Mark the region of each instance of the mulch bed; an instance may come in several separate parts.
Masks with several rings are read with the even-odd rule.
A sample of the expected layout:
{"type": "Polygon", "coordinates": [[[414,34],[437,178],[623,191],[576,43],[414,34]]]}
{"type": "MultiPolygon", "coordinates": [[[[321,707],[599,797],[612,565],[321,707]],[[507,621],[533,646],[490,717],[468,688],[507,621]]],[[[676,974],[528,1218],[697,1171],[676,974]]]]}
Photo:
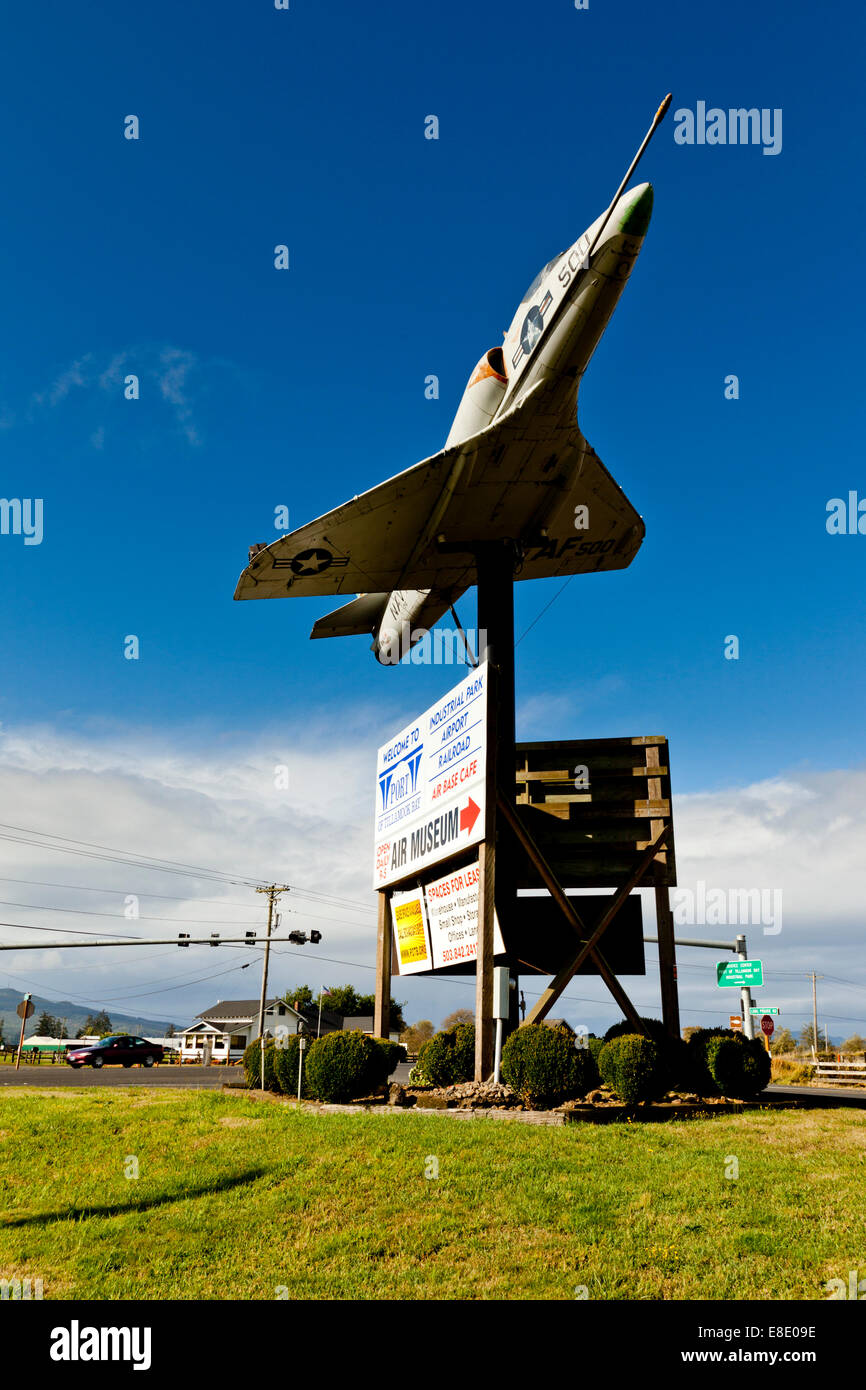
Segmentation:
{"type": "MultiPolygon", "coordinates": [[[[774,1110],[802,1108],[798,1098],[776,1098],[767,1093],[752,1101],[734,1101],[723,1098],[701,1098],[685,1093],[670,1093],[660,1101],[627,1106],[605,1087],[592,1092],[582,1100],[573,1100],[551,1109],[533,1110],[523,1104],[508,1088],[469,1082],[446,1088],[393,1085],[381,1092],[346,1104],[329,1104],[306,1100],[301,1103],[304,1109],[319,1113],[372,1113],[392,1115],[419,1114],[444,1114],[459,1119],[500,1119],[527,1123],[559,1126],[573,1123],[652,1122],[739,1113],[770,1108],[774,1110]]],[[[241,1092],[252,1098],[297,1104],[294,1098],[256,1090],[244,1090],[236,1085],[224,1085],[223,1093],[237,1094],[241,1092]]]]}

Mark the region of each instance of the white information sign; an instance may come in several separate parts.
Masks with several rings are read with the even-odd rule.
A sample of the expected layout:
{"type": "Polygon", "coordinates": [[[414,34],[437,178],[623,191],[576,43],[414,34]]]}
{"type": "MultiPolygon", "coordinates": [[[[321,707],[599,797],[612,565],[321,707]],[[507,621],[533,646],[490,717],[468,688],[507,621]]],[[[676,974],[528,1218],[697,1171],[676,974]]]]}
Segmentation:
{"type": "Polygon", "coordinates": [[[488,679],[487,663],[480,664],[465,680],[377,751],[374,888],[379,889],[406,878],[457,853],[483,839],[485,824],[485,788],[488,679]]]}
{"type": "MultiPolygon", "coordinates": [[[[477,960],[478,917],[479,909],[479,867],[477,861],[425,886],[425,892],[433,969],[477,960]]],[[[494,914],[494,954],[503,954],[505,949],[498,921],[494,914]]]]}

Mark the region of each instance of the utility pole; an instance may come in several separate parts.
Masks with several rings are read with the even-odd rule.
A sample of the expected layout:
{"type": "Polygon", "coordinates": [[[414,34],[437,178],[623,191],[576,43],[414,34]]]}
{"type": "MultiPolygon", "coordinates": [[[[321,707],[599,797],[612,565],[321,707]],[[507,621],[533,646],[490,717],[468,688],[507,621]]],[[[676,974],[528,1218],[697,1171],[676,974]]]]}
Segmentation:
{"type": "Polygon", "coordinates": [[[824,976],[817,976],[814,971],[809,973],[812,981],[813,1022],[812,1049],[813,1055],[817,1055],[818,1045],[817,1003],[816,990],[816,979],[824,976]]]}
{"type": "Polygon", "coordinates": [[[255,891],[268,894],[268,914],[266,938],[263,956],[263,965],[258,1026],[261,1043],[261,1057],[260,1072],[261,1090],[265,1091],[265,1046],[264,1027],[269,961],[270,940],[273,922],[275,900],[282,892],[289,891],[289,885],[273,885],[257,887],[255,891]]]}
{"type": "MultiPolygon", "coordinates": [[[[741,1006],[743,1018],[743,1031],[746,1037],[750,1039],[754,1037],[753,1019],[751,1013],[752,1000],[749,987],[743,986],[741,990],[741,1006]]],[[[735,938],[736,953],[739,960],[747,960],[747,955],[746,939],[744,934],[740,934],[735,938]]]]}

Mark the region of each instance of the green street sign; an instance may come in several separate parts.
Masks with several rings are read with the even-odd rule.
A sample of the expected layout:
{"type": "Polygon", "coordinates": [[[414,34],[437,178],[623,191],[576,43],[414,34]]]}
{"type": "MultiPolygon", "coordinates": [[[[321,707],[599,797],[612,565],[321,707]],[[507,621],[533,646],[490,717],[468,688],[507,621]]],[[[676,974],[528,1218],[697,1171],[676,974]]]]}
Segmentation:
{"type": "Polygon", "coordinates": [[[779,1007],[771,1006],[760,1007],[752,1006],[749,1011],[750,1015],[757,1016],[769,1015],[772,1016],[777,1016],[781,1013],[779,1007]]]}
{"type": "Polygon", "coordinates": [[[738,960],[717,963],[717,987],[763,987],[763,966],[761,960],[738,960]]]}

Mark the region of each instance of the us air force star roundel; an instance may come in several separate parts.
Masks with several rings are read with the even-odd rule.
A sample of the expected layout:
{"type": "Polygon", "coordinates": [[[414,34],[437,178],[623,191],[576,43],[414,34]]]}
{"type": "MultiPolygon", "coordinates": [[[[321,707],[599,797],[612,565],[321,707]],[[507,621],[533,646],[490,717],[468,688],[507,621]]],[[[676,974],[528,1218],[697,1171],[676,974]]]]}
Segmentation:
{"type": "Polygon", "coordinates": [[[332,554],[324,549],[314,548],[300,552],[289,560],[289,565],[293,573],[297,575],[316,575],[329,568],[333,560],[332,554]]]}
{"type": "Polygon", "coordinates": [[[543,319],[538,307],[534,306],[527,313],[521,332],[520,342],[525,354],[529,355],[543,330],[543,319]]]}
{"type": "Polygon", "coordinates": [[[512,360],[515,369],[524,355],[528,357],[532,352],[544,329],[544,316],[553,301],[549,290],[540,305],[531,307],[527,313],[521,330],[519,346],[512,360]]]}

